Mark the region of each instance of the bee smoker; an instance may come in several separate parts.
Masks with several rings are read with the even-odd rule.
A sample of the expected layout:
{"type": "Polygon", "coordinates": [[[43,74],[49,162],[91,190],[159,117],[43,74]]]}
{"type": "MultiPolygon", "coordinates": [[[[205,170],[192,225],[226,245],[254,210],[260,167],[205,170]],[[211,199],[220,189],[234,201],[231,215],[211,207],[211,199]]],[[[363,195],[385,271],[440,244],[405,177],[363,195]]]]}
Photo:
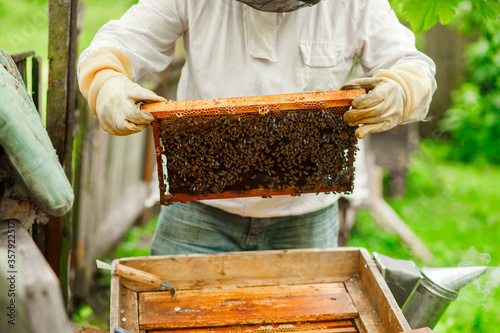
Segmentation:
{"type": "Polygon", "coordinates": [[[410,260],[404,260],[394,259],[374,252],[373,256],[382,274],[409,324],[412,329],[427,327],[433,329],[452,301],[456,299],[460,290],[486,272],[487,266],[461,267],[445,267],[435,268],[423,267],[419,273],[416,269],[416,265],[410,260]]]}
{"type": "Polygon", "coordinates": [[[451,302],[456,299],[459,293],[460,289],[467,285],[486,272],[486,266],[477,266],[475,267],[466,267],[422,268],[423,279],[412,298],[406,303],[403,312],[411,328],[429,327],[433,329],[451,302]]]}
{"type": "Polygon", "coordinates": [[[374,252],[373,257],[383,277],[390,289],[399,307],[402,309],[406,301],[409,300],[419,285],[423,277],[419,269],[412,260],[406,260],[396,259],[374,252]]]}

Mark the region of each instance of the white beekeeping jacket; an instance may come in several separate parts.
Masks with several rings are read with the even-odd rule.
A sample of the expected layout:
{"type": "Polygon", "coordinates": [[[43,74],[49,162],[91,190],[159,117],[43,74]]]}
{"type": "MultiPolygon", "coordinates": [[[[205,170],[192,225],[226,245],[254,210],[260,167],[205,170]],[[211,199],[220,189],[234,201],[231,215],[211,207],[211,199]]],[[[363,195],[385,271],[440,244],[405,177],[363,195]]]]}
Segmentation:
{"type": "MultiPolygon", "coordinates": [[[[287,13],[270,13],[260,12],[234,0],[142,0],[127,11],[119,20],[111,21],[101,28],[90,45],[80,56],[80,64],[89,53],[100,47],[110,46],[122,49],[129,57],[134,67],[134,80],[139,79],[149,72],[162,72],[173,60],[176,40],[182,37],[186,60],[178,86],[177,100],[187,100],[331,90],[337,90],[350,79],[356,57],[365,76],[371,76],[378,68],[388,69],[396,64],[403,63],[414,65],[429,77],[432,91],[435,90],[435,67],[431,59],[416,50],[414,34],[399,23],[387,0],[325,0],[314,6],[287,13]]],[[[312,212],[332,204],[339,198],[335,194],[304,194],[300,196],[277,196],[270,198],[248,198],[207,200],[203,203],[243,216],[262,217],[296,215],[312,212]]]]}

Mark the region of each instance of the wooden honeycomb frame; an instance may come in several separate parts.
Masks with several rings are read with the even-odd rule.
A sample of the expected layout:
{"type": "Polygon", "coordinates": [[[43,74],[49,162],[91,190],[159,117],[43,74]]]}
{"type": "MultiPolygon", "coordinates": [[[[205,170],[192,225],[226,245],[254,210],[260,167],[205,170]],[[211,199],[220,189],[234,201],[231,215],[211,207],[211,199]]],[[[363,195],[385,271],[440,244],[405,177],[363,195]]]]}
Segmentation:
{"type": "MultiPolygon", "coordinates": [[[[158,170],[161,204],[207,199],[259,196],[268,197],[275,195],[297,195],[314,192],[352,192],[353,168],[357,140],[354,134],[355,129],[343,123],[343,113],[349,109],[353,99],[364,93],[364,89],[227,98],[187,101],[175,101],[144,104],[141,109],[154,114],[153,128],[158,170]],[[320,170],[312,160],[294,162],[293,156],[303,156],[302,151],[311,150],[311,146],[316,147],[319,157],[331,154],[335,160],[337,169],[330,170],[333,165],[325,164],[329,171],[320,170]],[[265,126],[274,126],[278,123],[277,127],[282,139],[278,136],[255,139],[259,135],[269,132],[265,126]],[[317,126],[327,122],[330,129],[317,130],[317,126]],[[212,133],[226,132],[224,140],[212,133]],[[288,146],[299,152],[288,156],[288,146]],[[327,141],[319,144],[318,137],[325,137],[327,141]],[[268,163],[273,165],[268,168],[256,169],[268,163]],[[210,159],[212,170],[206,172],[207,166],[210,159]],[[308,126],[310,130],[301,132],[300,128],[308,126]],[[213,144],[207,153],[201,151],[213,144]],[[285,152],[273,152],[279,147],[285,152]],[[226,166],[219,166],[223,158],[226,166]],[[185,136],[190,129],[192,137],[185,136]],[[225,140],[225,149],[219,144],[225,140]],[[331,173],[337,175],[335,182],[331,173]],[[235,131],[225,132],[229,128],[235,131]],[[295,132],[316,134],[299,134],[295,132]],[[263,150],[255,153],[255,149],[263,150]]],[[[324,157],[322,161],[331,161],[324,157]]]]}

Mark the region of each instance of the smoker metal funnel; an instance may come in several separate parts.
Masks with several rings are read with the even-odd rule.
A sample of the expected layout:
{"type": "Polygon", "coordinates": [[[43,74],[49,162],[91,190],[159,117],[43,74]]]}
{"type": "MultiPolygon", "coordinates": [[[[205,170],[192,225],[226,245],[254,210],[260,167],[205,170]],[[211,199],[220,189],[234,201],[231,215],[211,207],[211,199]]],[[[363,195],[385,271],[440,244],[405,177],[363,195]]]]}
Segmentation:
{"type": "Polygon", "coordinates": [[[425,327],[434,328],[437,323],[451,302],[456,299],[461,288],[465,286],[486,272],[487,267],[483,266],[477,267],[459,267],[431,268],[423,267],[422,272],[424,278],[411,298],[404,307],[403,313],[412,329],[425,327]]]}
{"type": "Polygon", "coordinates": [[[450,289],[454,291],[459,292],[462,288],[482,275],[486,272],[487,266],[475,266],[471,267],[444,267],[434,268],[422,267],[422,273],[426,275],[433,282],[438,285],[442,287],[450,289]]]}
{"type": "Polygon", "coordinates": [[[379,269],[389,288],[400,308],[403,308],[405,303],[415,291],[423,277],[418,268],[413,261],[409,260],[396,259],[374,252],[373,257],[379,269]]]}

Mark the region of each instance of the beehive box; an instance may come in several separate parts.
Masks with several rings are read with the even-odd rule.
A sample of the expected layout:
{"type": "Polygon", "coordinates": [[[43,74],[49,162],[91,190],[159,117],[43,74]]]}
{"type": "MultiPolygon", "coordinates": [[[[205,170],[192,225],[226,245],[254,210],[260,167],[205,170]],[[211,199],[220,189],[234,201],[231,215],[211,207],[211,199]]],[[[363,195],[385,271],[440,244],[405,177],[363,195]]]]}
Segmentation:
{"type": "Polygon", "coordinates": [[[111,332],[116,325],[135,333],[226,333],[255,332],[264,333],[287,332],[339,333],[358,332],[376,333],[380,332],[397,333],[411,330],[374,262],[364,248],[337,248],[327,249],[287,250],[145,257],[117,259],[113,264],[123,264],[158,275],[161,279],[172,282],[177,289],[177,296],[173,300],[168,291],[159,291],[115,275],[111,277],[111,332]]]}
{"type": "Polygon", "coordinates": [[[349,193],[353,190],[355,152],[357,140],[354,133],[355,129],[344,122],[343,115],[349,109],[354,98],[364,93],[363,88],[358,90],[336,91],[226,98],[205,100],[161,102],[143,105],[143,109],[156,116],[153,123],[160,189],[160,204],[167,204],[177,201],[253,196],[292,195],[315,192],[349,193]]]}

